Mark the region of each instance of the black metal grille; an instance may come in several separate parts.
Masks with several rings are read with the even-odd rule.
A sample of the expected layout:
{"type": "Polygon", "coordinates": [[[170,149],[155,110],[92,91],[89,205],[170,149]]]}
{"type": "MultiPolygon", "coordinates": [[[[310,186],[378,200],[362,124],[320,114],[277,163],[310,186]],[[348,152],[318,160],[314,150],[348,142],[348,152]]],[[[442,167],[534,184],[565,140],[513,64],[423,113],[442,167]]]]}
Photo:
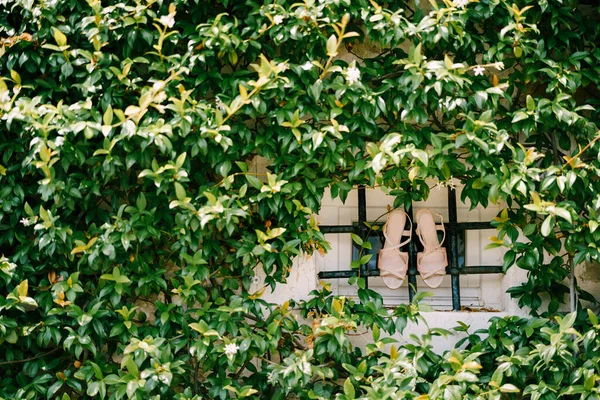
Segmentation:
{"type": "MultiPolygon", "coordinates": [[[[454,189],[448,187],[448,199],[449,221],[445,222],[446,234],[446,247],[448,255],[448,265],[445,272],[451,276],[452,300],[452,310],[461,310],[460,285],[459,275],[498,273],[503,273],[501,266],[467,266],[459,262],[458,233],[470,230],[480,230],[493,228],[490,222],[474,222],[458,223],[457,218],[457,210],[456,193],[454,189]]],[[[358,224],[352,225],[324,225],[320,227],[321,231],[326,234],[335,233],[355,233],[364,239],[369,228],[365,224],[367,220],[366,191],[364,187],[358,187],[358,224]]],[[[354,269],[335,271],[323,271],[319,273],[319,279],[326,279],[349,278],[358,274],[365,279],[365,284],[367,288],[369,277],[379,277],[379,270],[369,270],[362,264],[359,269],[354,269]]],[[[419,273],[416,267],[417,263],[417,250],[415,240],[409,243],[409,266],[407,274],[409,285],[409,298],[411,302],[417,288],[417,277],[419,273]]],[[[405,211],[413,221],[413,207],[405,211]]],[[[413,224],[413,237],[416,237],[416,224],[413,224]]]]}

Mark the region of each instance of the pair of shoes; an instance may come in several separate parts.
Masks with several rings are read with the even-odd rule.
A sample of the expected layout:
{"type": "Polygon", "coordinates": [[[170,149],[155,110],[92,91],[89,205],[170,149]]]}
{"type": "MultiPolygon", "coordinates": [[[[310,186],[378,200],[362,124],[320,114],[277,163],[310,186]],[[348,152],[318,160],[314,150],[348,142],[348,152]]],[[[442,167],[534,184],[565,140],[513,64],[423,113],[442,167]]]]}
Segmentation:
{"type": "MultiPolygon", "coordinates": [[[[379,251],[378,260],[378,268],[385,284],[391,289],[395,289],[401,286],[406,277],[409,261],[408,252],[402,252],[400,248],[409,243],[412,238],[412,222],[406,213],[400,209],[395,209],[388,214],[383,230],[385,241],[384,248],[379,251]],[[410,223],[409,231],[405,230],[406,220],[410,223]],[[401,241],[405,235],[408,239],[401,241]]],[[[432,288],[440,286],[446,273],[446,268],[448,264],[446,250],[439,241],[437,235],[437,226],[435,222],[433,212],[440,219],[443,235],[442,244],[445,238],[445,232],[442,215],[427,209],[417,211],[416,218],[417,227],[416,232],[425,250],[417,254],[417,268],[426,285],[432,288]]]]}

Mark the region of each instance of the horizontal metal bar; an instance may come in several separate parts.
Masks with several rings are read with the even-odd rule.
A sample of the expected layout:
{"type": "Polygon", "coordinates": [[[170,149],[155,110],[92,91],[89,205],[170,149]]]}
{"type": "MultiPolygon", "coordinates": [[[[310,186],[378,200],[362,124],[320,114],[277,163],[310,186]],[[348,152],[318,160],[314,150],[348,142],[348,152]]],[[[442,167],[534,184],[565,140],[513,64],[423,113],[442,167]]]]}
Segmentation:
{"type": "MultiPolygon", "coordinates": [[[[463,230],[477,230],[490,229],[494,229],[496,228],[492,226],[490,222],[459,222],[457,223],[456,224],[456,229],[460,231],[463,230]]],[[[452,229],[454,224],[450,223],[445,223],[446,226],[451,229],[451,227],[452,229]]]]}
{"type": "MultiPolygon", "coordinates": [[[[498,273],[503,273],[501,266],[470,266],[460,269],[454,270],[448,272],[456,273],[463,275],[479,274],[498,273]]],[[[358,275],[358,270],[342,270],[338,271],[323,271],[318,274],[320,279],[328,279],[347,278],[358,275]]],[[[371,270],[369,271],[364,271],[361,276],[376,277],[380,275],[379,270],[371,270]]],[[[412,271],[408,270],[408,275],[419,275],[418,271],[412,271]]]]}
{"type": "Polygon", "coordinates": [[[358,225],[323,225],[319,227],[319,228],[321,232],[326,234],[329,233],[355,233],[359,230],[358,225]]]}
{"type": "Polygon", "coordinates": [[[478,274],[499,273],[503,273],[503,267],[501,266],[470,266],[462,268],[458,271],[462,275],[478,274]]]}
{"type": "MultiPolygon", "coordinates": [[[[454,224],[446,222],[444,225],[447,230],[452,230],[454,229],[458,231],[473,230],[496,229],[488,222],[461,222],[454,224]]],[[[319,227],[322,233],[355,233],[361,229],[357,223],[353,225],[322,225],[319,227]]]]}
{"type": "MultiPolygon", "coordinates": [[[[318,273],[319,279],[328,279],[347,278],[358,275],[359,270],[343,270],[341,271],[323,271],[318,273]]],[[[363,272],[361,275],[362,276],[376,277],[380,275],[378,270],[374,270],[370,271],[368,270],[363,272]]]]}

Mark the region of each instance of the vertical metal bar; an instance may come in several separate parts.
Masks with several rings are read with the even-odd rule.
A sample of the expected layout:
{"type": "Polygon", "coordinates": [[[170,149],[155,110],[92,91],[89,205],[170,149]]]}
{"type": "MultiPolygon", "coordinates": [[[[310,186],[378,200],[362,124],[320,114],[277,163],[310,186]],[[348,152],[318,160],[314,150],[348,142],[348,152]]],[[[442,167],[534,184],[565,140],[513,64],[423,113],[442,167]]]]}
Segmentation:
{"type": "Polygon", "coordinates": [[[416,293],[417,289],[417,277],[418,271],[416,267],[417,263],[416,233],[416,224],[414,224],[413,211],[413,202],[409,209],[405,210],[409,217],[411,221],[413,221],[412,239],[409,243],[409,260],[408,277],[409,289],[408,287],[409,295],[409,301],[413,302],[412,301],[416,293]]]}
{"type": "Polygon", "coordinates": [[[446,236],[448,240],[447,251],[449,251],[448,268],[451,272],[452,302],[454,312],[461,310],[460,285],[460,277],[458,273],[459,265],[458,260],[457,215],[456,191],[452,188],[448,188],[448,203],[449,221],[446,228],[446,236]]]}
{"type": "MultiPolygon", "coordinates": [[[[358,186],[358,219],[359,225],[357,234],[364,240],[370,240],[366,236],[368,229],[365,223],[367,220],[366,192],[366,191],[364,186],[358,186]]],[[[365,281],[365,288],[369,289],[368,288],[368,278],[367,269],[365,265],[360,266],[361,277],[363,277],[365,281]]]]}

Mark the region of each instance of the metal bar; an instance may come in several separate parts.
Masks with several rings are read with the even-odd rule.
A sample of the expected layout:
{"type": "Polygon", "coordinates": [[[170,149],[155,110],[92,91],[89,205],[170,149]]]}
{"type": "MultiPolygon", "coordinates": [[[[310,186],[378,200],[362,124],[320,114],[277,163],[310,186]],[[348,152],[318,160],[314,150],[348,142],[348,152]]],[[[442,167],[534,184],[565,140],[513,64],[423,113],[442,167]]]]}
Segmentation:
{"type": "MultiPolygon", "coordinates": [[[[342,270],[338,271],[323,271],[318,273],[319,279],[328,279],[347,278],[358,275],[358,270],[342,270]]],[[[365,272],[361,272],[361,276],[366,276],[375,277],[379,276],[379,270],[375,270],[371,271],[367,270],[365,272]]]]}
{"type": "MultiPolygon", "coordinates": [[[[480,274],[503,273],[502,266],[471,266],[453,270],[453,273],[463,275],[480,274]]],[[[342,270],[338,271],[323,271],[318,274],[320,279],[325,279],[348,278],[357,275],[357,270],[342,270]]],[[[370,277],[375,277],[380,276],[379,270],[373,270],[371,271],[367,270],[364,274],[370,277]]],[[[417,270],[408,272],[409,277],[419,275],[419,272],[417,270]]]]}
{"type": "Polygon", "coordinates": [[[409,287],[408,286],[409,296],[409,301],[412,302],[417,290],[417,281],[416,276],[418,275],[418,271],[416,267],[417,263],[417,258],[416,237],[417,237],[415,229],[416,225],[414,224],[413,213],[413,206],[412,201],[410,208],[406,211],[411,221],[413,221],[412,227],[413,227],[411,234],[412,239],[409,243],[409,266],[407,271],[409,287]]]}
{"type": "Polygon", "coordinates": [[[467,266],[469,267],[465,267],[458,270],[461,275],[478,274],[501,273],[503,273],[503,269],[502,266],[467,266]]]}
{"type": "Polygon", "coordinates": [[[455,223],[454,225],[451,225],[447,228],[451,229],[455,229],[459,231],[474,230],[494,229],[496,228],[490,224],[492,223],[488,222],[463,222],[459,223],[455,223]]]}
{"type": "MultiPolygon", "coordinates": [[[[358,186],[358,227],[359,236],[364,240],[368,240],[367,235],[368,234],[367,227],[365,223],[367,220],[366,192],[365,186],[358,186]]],[[[369,276],[367,272],[368,270],[365,265],[360,265],[361,277],[363,277],[365,281],[365,287],[367,290],[369,285],[368,280],[369,276]]]]}
{"type": "Polygon", "coordinates": [[[447,233],[448,241],[447,250],[449,249],[450,253],[448,270],[452,271],[451,276],[452,300],[453,310],[458,312],[461,308],[460,293],[460,278],[457,270],[459,269],[458,256],[457,220],[457,212],[456,193],[454,189],[448,187],[448,195],[449,229],[447,233]]]}
{"type": "Polygon", "coordinates": [[[358,186],[358,218],[360,225],[359,230],[365,230],[368,228],[363,223],[367,221],[367,217],[366,194],[366,190],[364,186],[358,186]]]}
{"type": "MultiPolygon", "coordinates": [[[[488,222],[461,222],[454,225],[446,224],[446,230],[449,231],[454,229],[458,231],[475,230],[496,229],[488,222]]],[[[320,228],[321,232],[326,234],[331,233],[354,233],[360,228],[355,225],[321,225],[320,228]]],[[[382,223],[377,225],[383,225],[382,223]]]]}
{"type": "MultiPolygon", "coordinates": [[[[446,230],[449,231],[454,229],[458,231],[474,230],[495,229],[489,222],[464,222],[462,223],[457,223],[454,225],[447,224],[446,230]]],[[[355,225],[323,225],[319,227],[322,233],[326,234],[331,233],[355,233],[360,228],[355,225]]]]}
{"type": "Polygon", "coordinates": [[[325,234],[332,233],[356,233],[357,229],[357,225],[323,225],[319,227],[320,231],[325,234]]]}

